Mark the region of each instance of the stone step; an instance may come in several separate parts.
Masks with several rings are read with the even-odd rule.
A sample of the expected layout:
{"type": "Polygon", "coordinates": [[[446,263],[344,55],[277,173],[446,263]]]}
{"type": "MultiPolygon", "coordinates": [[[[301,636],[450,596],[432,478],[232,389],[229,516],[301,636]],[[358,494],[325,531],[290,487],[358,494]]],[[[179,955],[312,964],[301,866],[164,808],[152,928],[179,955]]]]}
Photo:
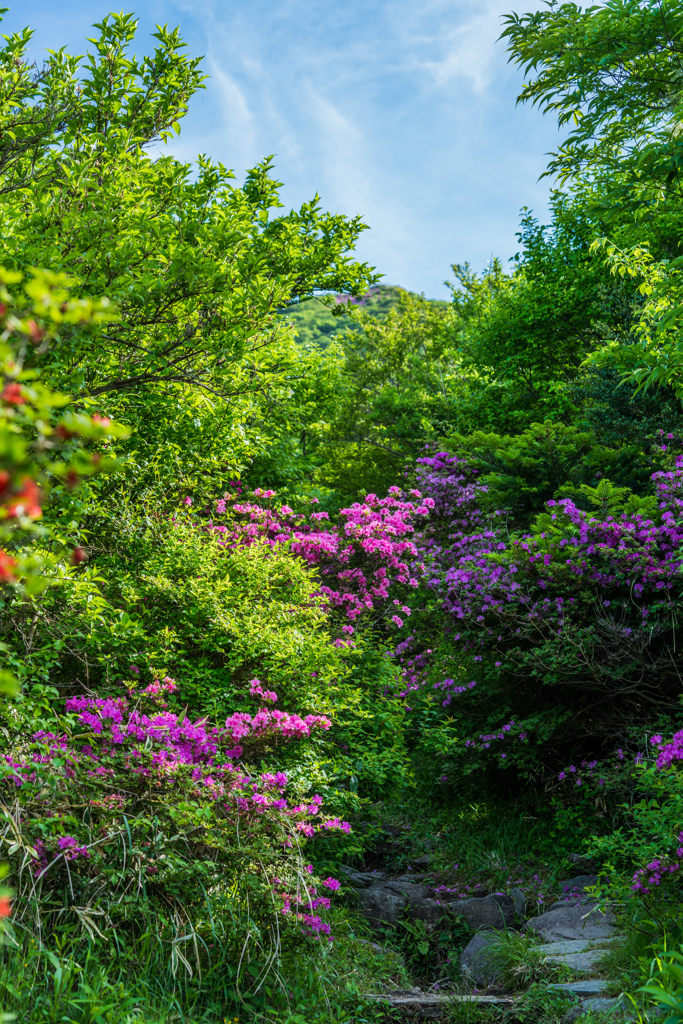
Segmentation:
{"type": "Polygon", "coordinates": [[[540,944],[530,947],[543,956],[550,955],[561,955],[585,952],[591,948],[592,944],[589,940],[582,939],[580,940],[567,940],[540,944]]]}
{"type": "Polygon", "coordinates": [[[547,955],[545,959],[549,963],[553,964],[564,965],[578,971],[587,971],[592,970],[595,966],[605,955],[606,950],[586,950],[588,951],[555,955],[547,955]]]}
{"type": "MultiPolygon", "coordinates": [[[[609,1014],[616,1021],[633,1021],[638,1019],[638,1013],[628,999],[596,997],[584,1000],[569,1009],[563,1019],[563,1024],[575,1024],[590,1012],[594,1014],[609,1014]]],[[[662,1010],[654,1010],[656,1016],[661,1015],[662,1010]]]]}
{"type": "Polygon", "coordinates": [[[484,1006],[514,1006],[514,998],[510,996],[476,995],[434,994],[405,991],[380,994],[366,994],[365,998],[375,1001],[388,1003],[395,1010],[407,1017],[412,1017],[420,1019],[437,1019],[448,1016],[455,1004],[476,1004],[484,1006]]]}
{"type": "Polygon", "coordinates": [[[587,998],[593,996],[597,996],[608,988],[608,982],[600,979],[588,979],[586,980],[580,980],[564,983],[555,983],[547,985],[548,991],[562,992],[568,994],[587,998]]]}
{"type": "Polygon", "coordinates": [[[531,947],[551,964],[562,964],[578,971],[586,971],[591,969],[600,961],[607,951],[604,947],[596,950],[595,946],[598,944],[603,947],[610,944],[619,936],[612,936],[608,938],[597,940],[569,940],[546,943],[531,947]]]}
{"type": "MultiPolygon", "coordinates": [[[[611,998],[593,998],[582,1001],[581,1005],[584,1010],[590,1010],[594,1012],[608,1012],[614,1009],[620,1004],[620,1000],[616,997],[611,998]]],[[[627,1010],[632,1008],[630,1004],[623,1008],[627,1010]]]]}

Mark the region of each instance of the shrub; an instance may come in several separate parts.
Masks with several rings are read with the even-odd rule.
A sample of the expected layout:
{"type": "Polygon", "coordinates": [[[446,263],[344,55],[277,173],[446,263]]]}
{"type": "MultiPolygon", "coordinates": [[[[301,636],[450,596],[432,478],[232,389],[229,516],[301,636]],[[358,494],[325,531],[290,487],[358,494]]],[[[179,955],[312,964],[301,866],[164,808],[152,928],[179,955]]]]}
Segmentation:
{"type": "Polygon", "coordinates": [[[656,503],[613,487],[607,479],[583,492],[589,512],[568,499],[549,503],[527,534],[509,534],[503,510],[483,511],[483,485],[467,462],[442,453],[419,460],[418,486],[436,504],[421,536],[416,539],[420,560],[414,569],[424,588],[421,608],[395,650],[404,675],[404,693],[413,707],[425,764],[432,763],[431,778],[469,776],[502,788],[514,788],[520,776],[539,781],[574,757],[593,757],[630,729],[658,720],[666,708],[673,710],[680,687],[675,650],[676,609],[681,595],[680,552],[683,530],[679,524],[683,458],[675,457],[670,469],[653,474],[656,503]]]}
{"type": "MultiPolygon", "coordinates": [[[[50,734],[40,730],[28,738],[20,727],[2,762],[5,839],[11,841],[12,880],[18,895],[14,926],[27,929],[42,941],[69,922],[76,936],[111,937],[127,946],[141,939],[151,926],[177,968],[191,973],[209,959],[215,917],[221,922],[223,952],[234,969],[233,981],[248,988],[253,981],[247,967],[253,957],[270,958],[281,950],[330,934],[324,915],[339,884],[335,879],[317,880],[302,858],[306,840],[317,832],[349,831],[348,823],[321,813],[322,798],[297,791],[277,765],[281,747],[331,725],[323,716],[301,717],[264,706],[253,715],[242,712],[231,715],[223,728],[170,711],[164,698],[176,688],[170,677],[140,691],[131,683],[126,694],[115,698],[77,697],[67,700],[66,711],[50,734]]],[[[277,698],[254,680],[253,692],[273,704],[277,698]]]]}

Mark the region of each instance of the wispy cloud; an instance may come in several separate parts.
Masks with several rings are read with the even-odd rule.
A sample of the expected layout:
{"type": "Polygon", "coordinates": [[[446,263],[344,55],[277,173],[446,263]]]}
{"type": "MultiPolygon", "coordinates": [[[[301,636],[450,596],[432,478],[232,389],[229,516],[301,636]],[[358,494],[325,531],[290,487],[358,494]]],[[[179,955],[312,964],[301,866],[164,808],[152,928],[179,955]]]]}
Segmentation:
{"type": "Polygon", "coordinates": [[[501,9],[499,0],[482,1],[475,6],[469,3],[442,3],[432,5],[432,12],[422,12],[426,23],[435,12],[433,8],[440,8],[440,32],[429,37],[430,49],[440,56],[422,59],[418,64],[432,75],[436,85],[440,87],[451,85],[456,79],[464,80],[478,94],[483,94],[495,81],[500,63],[500,52],[495,46],[501,30],[501,9]]]}
{"type": "MultiPolygon", "coordinates": [[[[191,53],[206,54],[207,89],[195,97],[172,151],[186,161],[203,151],[233,168],[238,176],[268,153],[276,153],[276,173],[285,183],[283,201],[295,207],[318,191],[326,208],[351,215],[361,213],[372,228],[360,240],[358,253],[385,272],[387,279],[437,296],[452,261],[468,259],[482,266],[492,252],[506,257],[515,250],[518,207],[527,204],[544,210],[548,184],[536,182],[545,164],[544,153],[556,146],[555,127],[536,112],[514,106],[520,76],[507,62],[504,44],[496,42],[510,0],[344,0],[277,0],[137,0],[141,32],[134,48],[140,53],[149,47],[154,22],[179,24],[191,53]]],[[[109,0],[74,0],[56,17],[52,0],[23,0],[21,11],[2,27],[10,31],[29,21],[38,27],[36,47],[67,45],[80,52],[90,24],[107,12],[109,0]]],[[[525,7],[538,8],[541,0],[526,0],[525,7]]]]}

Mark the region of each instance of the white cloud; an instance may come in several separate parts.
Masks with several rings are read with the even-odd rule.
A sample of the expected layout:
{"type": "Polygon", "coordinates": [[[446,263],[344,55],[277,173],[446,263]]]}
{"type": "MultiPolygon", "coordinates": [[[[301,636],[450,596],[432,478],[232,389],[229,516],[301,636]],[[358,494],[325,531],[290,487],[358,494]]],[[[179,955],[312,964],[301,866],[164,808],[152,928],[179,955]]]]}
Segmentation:
{"type": "MultiPolygon", "coordinates": [[[[179,24],[190,54],[206,54],[207,88],[193,99],[179,137],[166,149],[187,161],[201,151],[233,168],[239,181],[245,169],[270,152],[276,154],[276,175],[285,182],[283,200],[295,207],[319,191],[324,208],[351,215],[360,213],[372,228],[360,239],[358,254],[384,271],[388,280],[438,296],[452,261],[468,259],[481,267],[493,250],[504,258],[516,250],[517,211],[524,203],[544,210],[548,184],[535,181],[546,163],[543,154],[557,145],[554,124],[530,109],[514,107],[521,76],[507,62],[504,42],[495,43],[511,0],[267,0],[139,0],[140,32],[134,48],[138,54],[151,51],[153,22],[179,24]]],[[[29,21],[38,27],[32,55],[41,59],[40,48],[68,43],[70,50],[81,53],[90,24],[106,12],[108,0],[73,0],[57,18],[52,0],[23,0],[20,11],[2,27],[10,31],[29,21]]],[[[539,8],[542,0],[522,0],[524,9],[539,8]]]]}
{"type": "MultiPolygon", "coordinates": [[[[439,48],[445,51],[440,58],[422,61],[422,66],[431,73],[437,86],[446,86],[459,77],[465,79],[476,93],[483,94],[495,77],[500,61],[500,53],[495,46],[501,30],[501,9],[500,0],[492,0],[478,5],[477,13],[472,17],[461,20],[443,33],[439,48]]],[[[464,5],[458,4],[459,9],[464,5]]]]}

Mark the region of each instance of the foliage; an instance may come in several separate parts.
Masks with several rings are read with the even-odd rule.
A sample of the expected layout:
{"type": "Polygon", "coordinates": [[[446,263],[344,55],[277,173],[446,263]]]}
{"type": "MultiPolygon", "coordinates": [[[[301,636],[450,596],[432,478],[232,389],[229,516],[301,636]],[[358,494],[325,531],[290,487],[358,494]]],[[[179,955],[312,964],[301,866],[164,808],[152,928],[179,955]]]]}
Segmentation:
{"type": "Polygon", "coordinates": [[[484,405],[470,413],[481,423],[486,413],[505,429],[515,429],[537,419],[569,413],[573,406],[566,384],[575,377],[582,359],[594,346],[599,336],[598,324],[605,321],[616,327],[623,313],[610,288],[603,285],[607,276],[601,260],[592,257],[590,247],[597,225],[578,204],[560,193],[552,194],[553,222],[550,227],[541,226],[529,210],[523,210],[518,238],[523,250],[515,257],[513,274],[505,274],[499,260],[494,260],[480,278],[466,265],[453,267],[462,290],[453,289],[454,305],[463,321],[458,342],[468,365],[478,375],[485,374],[486,385],[495,389],[490,398],[480,389],[476,395],[477,405],[484,405]],[[504,410],[489,404],[504,402],[504,410]]]}
{"type": "MultiPolygon", "coordinates": [[[[324,212],[318,198],[286,213],[268,156],[237,183],[231,171],[204,155],[186,165],[164,151],[204,78],[176,31],[157,27],[154,54],[132,57],[137,25],[131,14],[100,20],[85,59],[54,49],[42,71],[26,62],[30,31],[7,37],[0,53],[1,390],[0,399],[0,621],[3,667],[20,681],[22,693],[0,711],[1,832],[16,894],[10,945],[0,950],[0,997],[32,1021],[280,1019],[292,1024],[378,1020],[383,1012],[362,995],[382,983],[410,987],[416,976],[455,986],[464,931],[453,921],[431,932],[406,918],[390,938],[408,964],[364,941],[361,923],[333,897],[340,861],[404,870],[428,852],[437,896],[449,901],[516,886],[533,914],[552,899],[566,870],[559,860],[587,838],[611,883],[601,891],[643,941],[678,940],[681,724],[677,634],[681,587],[683,458],[680,454],[678,110],[678,3],[614,0],[583,12],[569,2],[506,21],[511,57],[532,73],[521,95],[576,127],[550,166],[572,185],[551,195],[551,222],[543,226],[524,208],[511,269],[493,259],[481,276],[459,263],[450,304],[384,285],[352,252],[364,222],[324,212]]],[[[548,973],[527,942],[509,934],[495,952],[511,987],[526,986],[548,973]]],[[[531,986],[513,1020],[555,1020],[567,1007],[531,986]]],[[[678,958],[660,954],[650,982],[676,1000],[678,958]]]]}
{"type": "Polygon", "coordinates": [[[556,977],[558,973],[557,966],[549,965],[545,957],[536,950],[537,940],[532,931],[524,934],[505,931],[498,934],[495,941],[485,950],[485,957],[503,981],[508,990],[528,988],[531,983],[556,977]]]}
{"type": "Polygon", "coordinates": [[[605,464],[605,450],[595,444],[594,436],[573,426],[548,421],[534,424],[518,434],[504,436],[477,431],[469,435],[454,434],[449,440],[449,447],[479,472],[486,489],[481,498],[492,508],[510,509],[515,521],[526,520],[530,513],[539,511],[549,499],[576,489],[576,483],[595,479],[595,473],[603,471],[605,464]]]}
{"type": "Polygon", "coordinates": [[[625,251],[612,242],[603,239],[614,274],[639,280],[638,289],[645,298],[633,327],[633,338],[627,346],[615,341],[592,355],[590,362],[599,366],[613,366],[620,370],[626,380],[635,384],[640,389],[669,387],[679,399],[682,395],[680,338],[681,314],[680,258],[656,261],[648,247],[636,245],[625,251]]]}
{"type": "Polygon", "coordinates": [[[652,962],[648,983],[639,990],[650,997],[667,1024],[676,1024],[683,1016],[683,953],[679,945],[679,949],[669,949],[661,952],[652,962]]]}
{"type": "Polygon", "coordinates": [[[127,432],[99,415],[89,416],[68,411],[59,414],[69,403],[68,397],[49,390],[28,366],[31,351],[37,348],[47,351],[56,341],[57,331],[67,325],[110,320],[112,315],[107,301],[71,300],[62,277],[46,271],[37,272],[24,284],[24,293],[13,298],[7,286],[20,284],[23,274],[0,269],[0,355],[3,375],[0,411],[0,539],[4,549],[0,554],[0,582],[18,587],[22,593],[33,593],[41,585],[38,572],[39,562],[28,546],[41,532],[35,522],[41,515],[48,488],[52,487],[52,500],[57,502],[67,489],[73,490],[81,477],[113,468],[115,461],[85,447],[96,443],[106,450],[114,438],[125,436],[127,432]]]}
{"type": "Polygon", "coordinates": [[[396,303],[383,318],[378,318],[371,309],[356,308],[352,311],[353,328],[340,337],[343,359],[336,408],[328,420],[321,451],[325,466],[319,476],[322,483],[340,490],[342,494],[355,494],[358,490],[381,491],[391,486],[407,461],[415,457],[428,438],[442,436],[454,416],[459,391],[457,355],[452,338],[453,317],[449,307],[398,289],[396,303]]]}
{"type": "MultiPolygon", "coordinates": [[[[316,911],[330,905],[329,897],[340,884],[332,878],[320,882],[319,893],[301,859],[302,841],[317,829],[350,829],[340,818],[320,817],[321,798],[288,792],[288,776],[277,769],[277,747],[330,727],[329,719],[314,715],[300,717],[263,706],[253,717],[241,712],[228,717],[224,729],[168,711],[164,696],[176,688],[168,677],[139,691],[130,683],[128,696],[113,699],[71,698],[66,705],[66,715],[50,722],[51,731],[40,730],[27,737],[22,716],[9,714],[5,722],[13,737],[3,758],[4,827],[12,861],[12,878],[22,904],[12,924],[27,930],[42,942],[67,921],[94,940],[119,937],[125,946],[140,940],[152,920],[158,941],[167,944],[173,970],[200,971],[218,917],[228,965],[242,959],[243,967],[231,978],[237,990],[254,984],[247,966],[254,955],[269,957],[268,947],[304,941],[306,936],[329,935],[329,927],[316,911]],[[243,959],[251,942],[256,950],[243,959]],[[246,765],[261,762],[259,771],[246,765]]],[[[256,700],[277,701],[277,694],[265,692],[255,679],[251,688],[256,700]]]]}
{"type": "Polygon", "coordinates": [[[119,316],[109,324],[67,325],[55,347],[32,353],[28,366],[40,365],[49,385],[68,389],[80,404],[96,396],[110,414],[134,427],[145,425],[126,446],[129,485],[167,488],[180,475],[207,475],[208,467],[236,469],[245,463],[248,447],[243,429],[255,394],[293,372],[287,354],[294,344],[278,310],[323,288],[361,295],[374,279],[369,268],[354,261],[349,252],[364,226],[360,220],[322,213],[317,197],[298,211],[272,218],[269,212],[281,206],[271,160],[262,161],[237,188],[231,171],[200,156],[196,171],[169,156],[151,157],[145,150],[178,129],[190,97],[202,83],[197,59],[186,58],[178,32],[159,27],[155,54],[140,61],[129,56],[137,25],[132,15],[110,15],[99,24],[85,64],[61,51],[54,53],[36,77],[24,59],[30,33],[6,42],[5,61],[13,60],[28,83],[13,102],[12,116],[31,118],[55,97],[69,97],[64,117],[46,133],[31,160],[33,187],[23,188],[28,157],[6,163],[1,219],[3,260],[8,267],[46,266],[68,276],[76,298],[104,291],[118,307],[119,316]]]}
{"type": "Polygon", "coordinates": [[[459,787],[468,775],[481,793],[482,782],[505,789],[517,784],[519,775],[540,782],[546,769],[561,759],[599,751],[600,745],[634,725],[677,711],[678,678],[674,663],[679,571],[678,483],[681,471],[679,458],[671,471],[654,474],[660,508],[652,519],[653,503],[613,487],[605,480],[596,488],[583,487],[590,511],[581,510],[569,499],[549,503],[547,511],[536,517],[529,534],[507,536],[504,516],[481,509],[482,486],[466,465],[442,453],[422,460],[421,489],[435,500],[433,520],[423,542],[420,574],[430,599],[395,649],[404,673],[404,695],[409,696],[425,761],[441,766],[430,774],[454,780],[459,787]]]}
{"type": "Polygon", "coordinates": [[[561,182],[588,168],[603,168],[616,176],[617,189],[623,173],[634,195],[646,202],[664,187],[676,186],[680,167],[680,144],[677,127],[680,119],[679,63],[681,8],[677,0],[611,0],[605,5],[583,9],[574,3],[550,4],[549,9],[523,15],[506,15],[503,37],[508,39],[510,59],[535,77],[525,83],[517,102],[530,102],[557,116],[560,128],[572,123],[572,131],[550,162],[548,173],[558,174],[561,182]]]}

